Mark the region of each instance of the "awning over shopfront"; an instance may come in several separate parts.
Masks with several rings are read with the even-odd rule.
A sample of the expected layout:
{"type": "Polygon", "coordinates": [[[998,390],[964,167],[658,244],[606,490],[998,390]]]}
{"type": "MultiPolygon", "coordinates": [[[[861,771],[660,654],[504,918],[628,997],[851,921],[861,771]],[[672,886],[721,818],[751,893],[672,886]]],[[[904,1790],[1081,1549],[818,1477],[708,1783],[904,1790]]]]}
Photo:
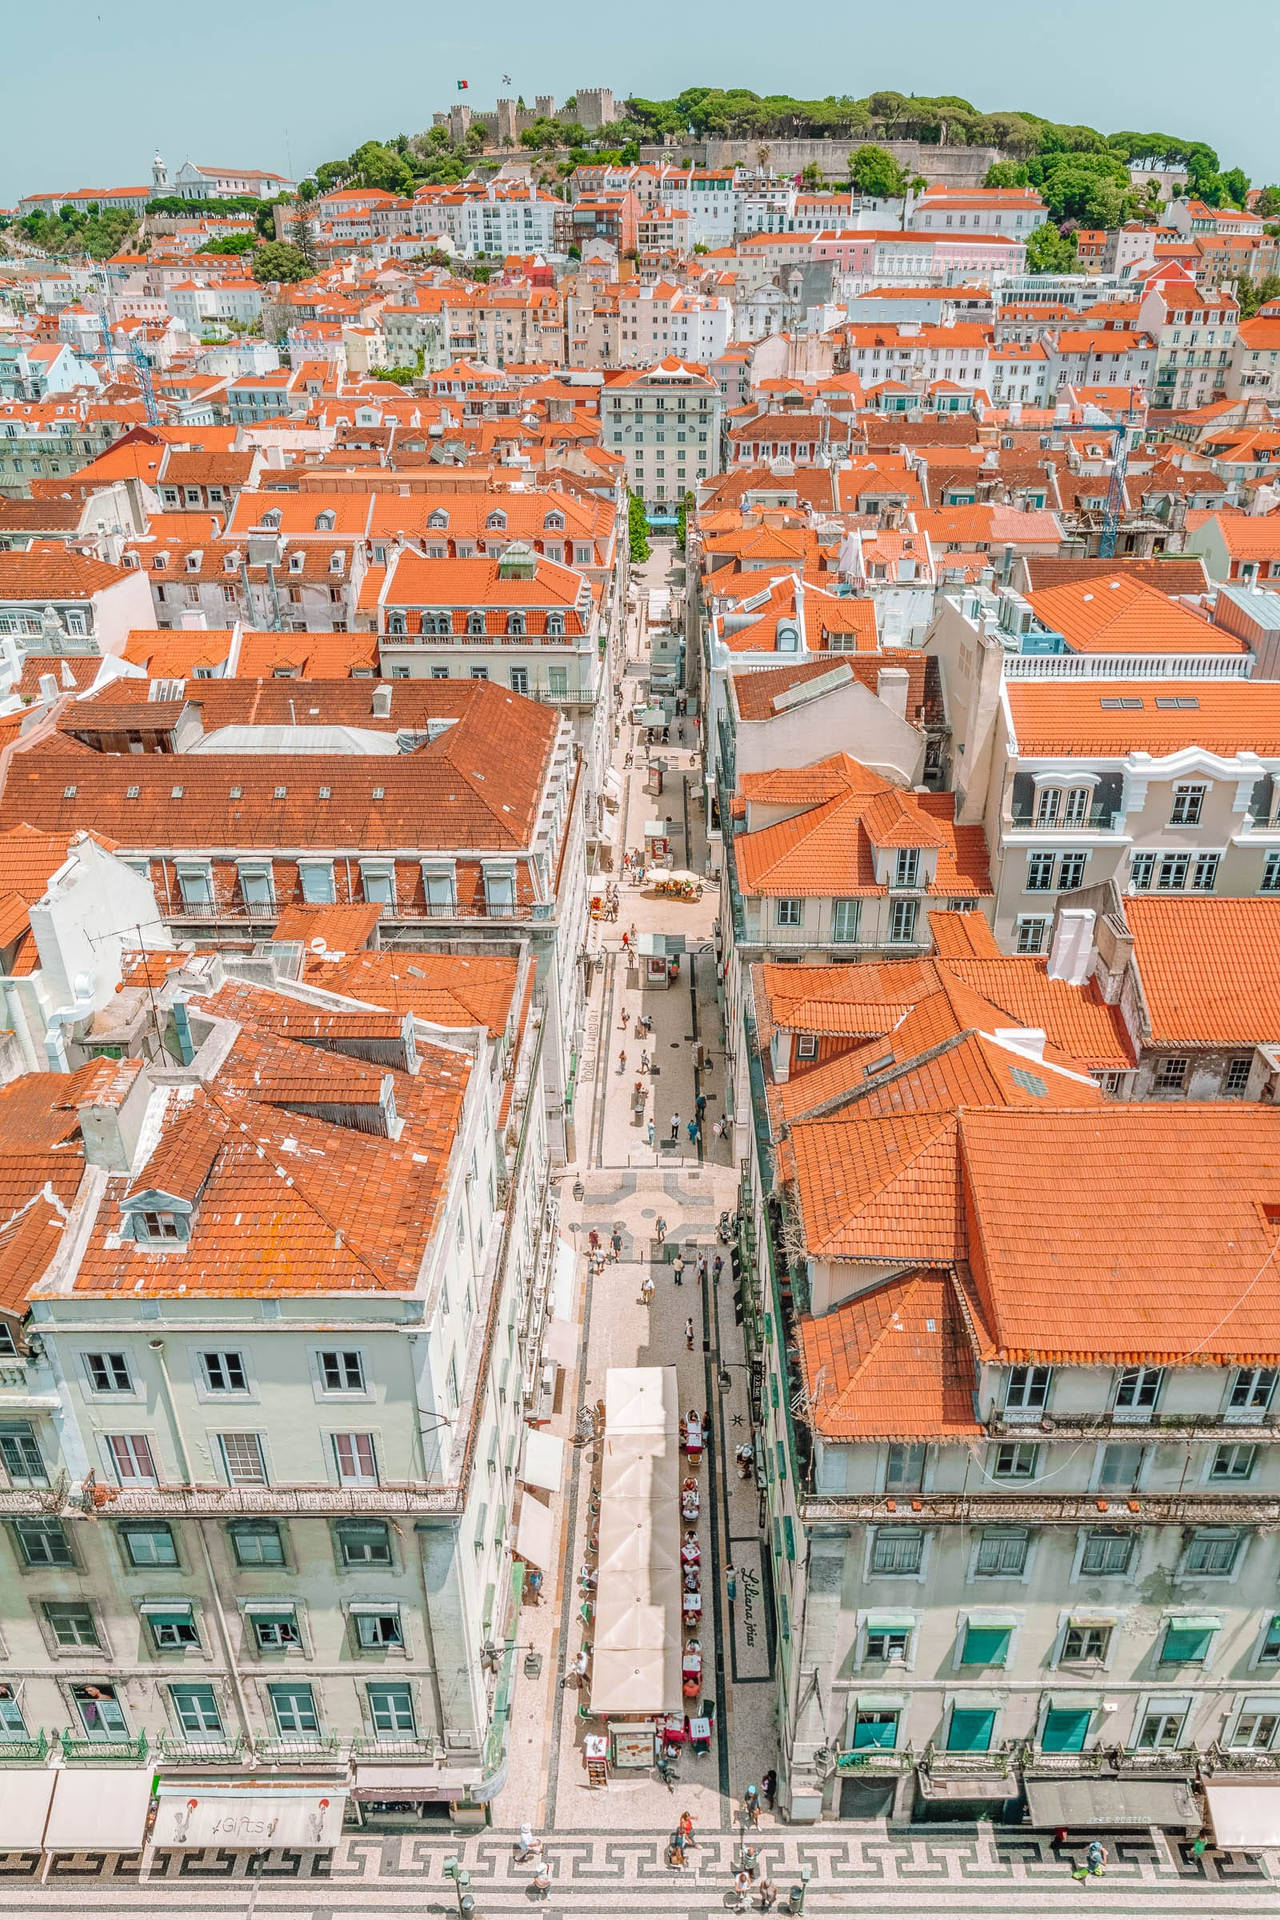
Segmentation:
{"type": "Polygon", "coordinates": [[[351,1798],[358,1802],[445,1802],[460,1801],[481,1782],[476,1771],[467,1774],[430,1765],[358,1763],[351,1798]]]}
{"type": "Polygon", "coordinates": [[[326,1848],[335,1845],[341,1834],[347,1788],[326,1782],[302,1784],[248,1779],[225,1784],[185,1780],[161,1781],[153,1837],[156,1848],[326,1848]]]}
{"type": "Polygon", "coordinates": [[[563,1484],[564,1442],[563,1437],[547,1432],[526,1428],[523,1457],[519,1477],[527,1485],[537,1487],[550,1492],[559,1492],[563,1484]]]}
{"type": "Polygon", "coordinates": [[[544,1358],[566,1368],[572,1366],[577,1359],[582,1331],[568,1319],[552,1318],[544,1325],[542,1348],[544,1358]]]}
{"type": "Polygon", "coordinates": [[[1280,1779],[1258,1780],[1224,1777],[1210,1777],[1203,1782],[1216,1845],[1224,1849],[1253,1849],[1280,1847],[1280,1779]]]}
{"type": "Polygon", "coordinates": [[[46,1851],[130,1851],[141,1848],[151,1799],[153,1768],[76,1766],[56,1770],[52,1801],[43,1839],[46,1851]]]}
{"type": "Polygon", "coordinates": [[[5,1769],[0,1778],[0,1851],[38,1851],[42,1848],[47,1818],[57,1775],[52,1768],[13,1767],[5,1769]]]}
{"type": "Polygon", "coordinates": [[[924,1800],[968,1802],[1009,1800],[1018,1797],[1019,1785],[1015,1775],[996,1772],[953,1775],[931,1775],[921,1768],[918,1775],[920,1794],[924,1800]]]}
{"type": "Polygon", "coordinates": [[[1045,1829],[1091,1827],[1114,1829],[1156,1827],[1199,1830],[1202,1822],[1190,1783],[1184,1779],[1153,1779],[1142,1777],[1093,1776],[1066,1778],[1024,1778],[1031,1826],[1045,1829]]]}
{"type": "Polygon", "coordinates": [[[550,1510],[535,1499],[526,1494],[522,1499],[521,1510],[516,1532],[515,1552],[521,1558],[548,1574],[553,1568],[555,1553],[555,1520],[550,1510]]]}

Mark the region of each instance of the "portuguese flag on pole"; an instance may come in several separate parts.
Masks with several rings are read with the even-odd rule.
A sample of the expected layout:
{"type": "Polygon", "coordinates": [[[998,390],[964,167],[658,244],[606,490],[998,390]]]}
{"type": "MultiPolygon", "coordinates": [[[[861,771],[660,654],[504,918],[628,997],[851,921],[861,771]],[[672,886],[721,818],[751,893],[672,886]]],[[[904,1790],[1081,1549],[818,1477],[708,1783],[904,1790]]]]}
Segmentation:
{"type": "Polygon", "coordinates": [[[469,82],[464,79],[457,80],[457,90],[461,91],[468,90],[469,86],[469,82]]]}

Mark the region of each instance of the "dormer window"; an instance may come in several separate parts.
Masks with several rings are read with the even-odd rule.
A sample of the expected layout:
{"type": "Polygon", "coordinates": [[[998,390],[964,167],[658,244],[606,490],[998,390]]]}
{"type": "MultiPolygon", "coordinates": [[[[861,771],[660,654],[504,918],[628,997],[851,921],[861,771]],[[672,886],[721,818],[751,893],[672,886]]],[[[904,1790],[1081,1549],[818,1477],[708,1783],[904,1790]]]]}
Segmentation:
{"type": "Polygon", "coordinates": [[[517,611],[513,611],[508,614],[507,621],[507,636],[521,637],[525,635],[526,627],[524,613],[517,611]]]}
{"type": "Polygon", "coordinates": [[[548,637],[563,638],[565,633],[564,614],[557,612],[550,612],[547,617],[546,630],[548,637]]]}
{"type": "Polygon", "coordinates": [[[916,848],[898,848],[895,857],[893,885],[900,888],[915,888],[919,883],[920,851],[916,848]]]}
{"type": "Polygon", "coordinates": [[[424,612],[422,616],[421,629],[424,634],[445,635],[451,632],[451,623],[450,616],[441,610],[433,612],[424,612]]]}
{"type": "Polygon", "coordinates": [[[544,518],[544,531],[563,531],[565,526],[565,517],[560,511],[554,510],[546,514],[544,518]]]}
{"type": "Polygon", "coordinates": [[[341,574],[345,568],[345,554],[339,550],[331,555],[329,563],[329,571],[333,574],[341,574]]]}
{"type": "Polygon", "coordinates": [[[300,574],[305,568],[305,554],[301,552],[294,552],[289,559],[289,571],[294,574],[300,574]]]}
{"type": "Polygon", "coordinates": [[[482,612],[474,610],[468,614],[467,631],[469,636],[483,636],[485,632],[485,617],[482,612]]]}
{"type": "Polygon", "coordinates": [[[280,528],[282,517],[280,509],[272,508],[263,513],[260,524],[264,529],[275,530],[280,528]]]}
{"type": "Polygon", "coordinates": [[[197,550],[188,554],[186,561],[186,568],[189,573],[199,573],[202,563],[203,555],[201,550],[197,550]]]}
{"type": "Polygon", "coordinates": [[[331,510],[326,510],[316,515],[314,525],[316,531],[324,532],[333,531],[336,525],[336,514],[331,510]]]}
{"type": "Polygon", "coordinates": [[[151,1244],[173,1244],[182,1241],[185,1237],[177,1215],[169,1211],[156,1210],[142,1212],[135,1216],[138,1224],[137,1238],[151,1244]]]}
{"type": "Polygon", "coordinates": [[[486,529],[493,531],[505,531],[507,527],[507,514],[501,510],[497,510],[489,515],[486,520],[486,529]]]}
{"type": "Polygon", "coordinates": [[[429,529],[436,530],[448,529],[449,521],[449,516],[446,510],[437,508],[428,516],[427,525],[429,529]]]}
{"type": "Polygon", "coordinates": [[[223,568],[224,574],[233,575],[236,573],[238,564],[237,556],[233,554],[225,557],[223,563],[223,568]]]}
{"type": "Polygon", "coordinates": [[[152,568],[155,570],[163,570],[167,569],[169,562],[169,556],[166,552],[165,554],[157,554],[152,557],[152,568]]]}
{"type": "Polygon", "coordinates": [[[388,631],[391,636],[404,636],[406,632],[406,620],[404,612],[396,611],[389,614],[388,625],[388,631]]]}

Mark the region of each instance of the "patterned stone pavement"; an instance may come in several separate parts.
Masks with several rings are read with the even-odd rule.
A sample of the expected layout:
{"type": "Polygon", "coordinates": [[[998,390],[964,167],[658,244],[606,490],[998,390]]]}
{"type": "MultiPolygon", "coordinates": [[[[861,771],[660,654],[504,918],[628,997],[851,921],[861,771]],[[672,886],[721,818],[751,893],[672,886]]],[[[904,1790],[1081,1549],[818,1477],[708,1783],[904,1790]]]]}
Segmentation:
{"type": "MultiPolygon", "coordinates": [[[[205,1920],[258,1920],[270,1914],[315,1920],[455,1914],[454,1890],[442,1871],[446,1856],[458,1853],[471,1876],[478,1919],[540,1908],[549,1920],[585,1920],[609,1908],[627,1916],[698,1920],[733,1909],[729,1885],[739,1843],[736,1834],[706,1833],[691,1852],[692,1868],[679,1874],[664,1866],[662,1834],[561,1830],[545,1844],[553,1888],[544,1904],[533,1896],[530,1868],[516,1864],[511,1836],[493,1831],[456,1842],[441,1836],[347,1836],[332,1853],[275,1853],[259,1859],[242,1853],[157,1854],[142,1885],[139,1855],[57,1855],[45,1885],[40,1884],[34,1855],[0,1855],[0,1913],[89,1915],[97,1920],[137,1920],[144,1914],[205,1920]]],[[[803,1864],[811,1871],[805,1911],[817,1915],[935,1917],[942,1902],[949,1913],[984,1916],[1068,1912],[1082,1899],[1103,1916],[1272,1916],[1280,1910],[1273,1862],[1231,1854],[1194,1857],[1189,1848],[1130,1835],[1112,1839],[1107,1874],[1082,1888],[1047,1837],[984,1828],[921,1831],[889,1836],[881,1830],[786,1830],[768,1826],[756,1837],[761,1857],[785,1893],[803,1864]]]]}

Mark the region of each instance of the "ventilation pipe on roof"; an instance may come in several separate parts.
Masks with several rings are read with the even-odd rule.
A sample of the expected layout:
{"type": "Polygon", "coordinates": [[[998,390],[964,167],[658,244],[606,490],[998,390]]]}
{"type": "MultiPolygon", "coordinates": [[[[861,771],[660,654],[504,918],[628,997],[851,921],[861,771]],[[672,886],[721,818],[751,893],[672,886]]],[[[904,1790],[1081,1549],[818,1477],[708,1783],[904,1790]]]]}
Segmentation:
{"type": "Polygon", "coordinates": [[[1059,909],[1053,932],[1052,944],[1047,967],[1048,977],[1062,980],[1070,985],[1081,986],[1088,980],[1093,951],[1093,933],[1096,917],[1093,909],[1063,907],[1059,909]]]}
{"type": "Polygon", "coordinates": [[[376,687],[372,695],[371,713],[373,717],[385,719],[390,717],[392,704],[393,688],[389,684],[376,687]]]}

